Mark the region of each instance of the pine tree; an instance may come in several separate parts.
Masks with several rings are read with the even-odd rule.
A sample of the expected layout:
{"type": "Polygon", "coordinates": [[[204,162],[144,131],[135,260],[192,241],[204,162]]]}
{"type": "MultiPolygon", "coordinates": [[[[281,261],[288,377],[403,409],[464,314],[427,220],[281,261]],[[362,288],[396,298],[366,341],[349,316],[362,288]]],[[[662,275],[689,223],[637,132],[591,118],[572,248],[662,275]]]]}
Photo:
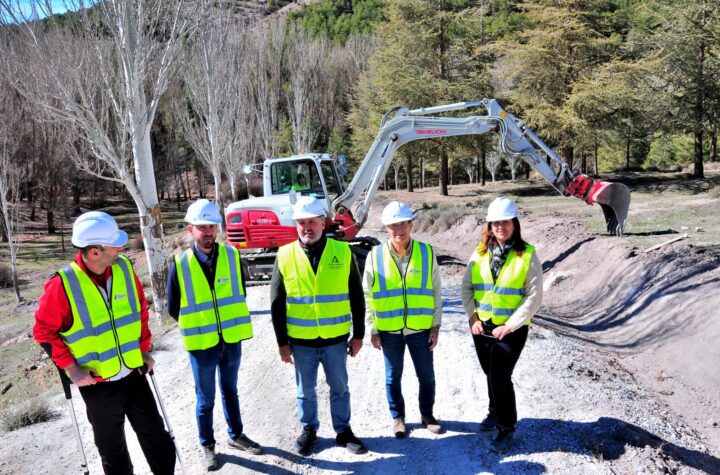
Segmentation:
{"type": "MultiPolygon", "coordinates": [[[[489,80],[486,72],[488,56],[479,49],[483,10],[477,8],[477,2],[462,0],[387,0],[385,15],[389,21],[378,26],[378,46],[368,70],[355,89],[353,108],[348,119],[354,130],[353,141],[355,152],[364,154],[373,138],[382,113],[398,105],[414,108],[482,98],[490,91],[489,80]]],[[[442,141],[433,146],[435,156],[439,155],[439,181],[441,194],[447,195],[449,153],[451,145],[442,141]]],[[[406,156],[423,150],[412,144],[398,152],[406,156]]],[[[409,165],[406,173],[413,174],[409,165]]]]}
{"type": "Polygon", "coordinates": [[[499,66],[500,77],[509,85],[508,95],[513,103],[511,109],[526,121],[542,137],[559,148],[564,159],[572,166],[574,151],[578,137],[577,123],[568,112],[567,103],[577,82],[590,77],[598,66],[611,59],[616,53],[621,43],[614,33],[613,14],[615,6],[611,0],[570,0],[552,1],[535,0],[522,5],[527,20],[526,27],[500,45],[501,59],[499,66]]]}

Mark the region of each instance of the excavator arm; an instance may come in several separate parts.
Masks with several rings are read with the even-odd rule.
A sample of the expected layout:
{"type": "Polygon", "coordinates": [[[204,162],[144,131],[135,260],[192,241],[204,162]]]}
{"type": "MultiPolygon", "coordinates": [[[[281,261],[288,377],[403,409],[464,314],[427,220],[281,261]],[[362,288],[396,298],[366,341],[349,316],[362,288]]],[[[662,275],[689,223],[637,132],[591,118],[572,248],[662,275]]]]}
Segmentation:
{"type": "Polygon", "coordinates": [[[411,110],[404,108],[394,108],[385,114],[378,134],[345,192],[334,200],[333,205],[339,227],[336,232],[355,235],[367,219],[369,208],[398,148],[411,141],[416,140],[494,132],[498,134],[500,151],[509,155],[521,157],[540,174],[560,193],[566,196],[574,196],[591,205],[596,203],[601,206],[606,220],[608,232],[619,236],[623,233],[630,202],[630,192],[624,184],[596,180],[584,174],[574,174],[563,160],[522,122],[508,113],[493,98],[480,101],[465,102],[411,110]],[[434,117],[433,114],[469,109],[484,105],[488,115],[461,117],[434,117]],[[363,199],[352,212],[352,205],[364,194],[363,199]],[[547,163],[545,156],[555,163],[555,168],[547,163]]]}

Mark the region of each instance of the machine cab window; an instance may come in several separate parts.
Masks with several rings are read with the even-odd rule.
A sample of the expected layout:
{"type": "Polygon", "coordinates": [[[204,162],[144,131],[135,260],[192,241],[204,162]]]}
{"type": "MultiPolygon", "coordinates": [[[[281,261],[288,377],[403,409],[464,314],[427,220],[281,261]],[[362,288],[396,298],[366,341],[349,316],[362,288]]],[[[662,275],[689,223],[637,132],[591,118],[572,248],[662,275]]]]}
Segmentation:
{"type": "MultiPolygon", "coordinates": [[[[298,160],[275,163],[271,164],[272,194],[279,194],[288,193],[293,190],[304,195],[309,195],[320,198],[325,197],[325,192],[322,181],[315,163],[311,160],[298,160]]],[[[333,174],[331,173],[325,177],[331,190],[331,195],[335,190],[335,180],[333,174]]]]}

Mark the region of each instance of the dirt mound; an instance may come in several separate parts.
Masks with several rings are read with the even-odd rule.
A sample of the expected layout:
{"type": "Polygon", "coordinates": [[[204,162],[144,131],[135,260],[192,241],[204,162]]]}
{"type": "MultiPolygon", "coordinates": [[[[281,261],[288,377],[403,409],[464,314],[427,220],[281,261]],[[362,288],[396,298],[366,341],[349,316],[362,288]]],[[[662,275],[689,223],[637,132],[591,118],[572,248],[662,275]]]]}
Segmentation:
{"type": "MultiPolygon", "coordinates": [[[[543,264],[545,296],[536,323],[602,350],[613,352],[641,383],[659,395],[694,428],[707,437],[711,446],[720,447],[720,397],[716,394],[720,381],[720,346],[716,343],[720,338],[720,322],[714,316],[720,306],[720,245],[693,246],[681,242],[646,253],[627,239],[617,239],[589,229],[571,205],[564,209],[524,209],[521,204],[523,237],[535,246],[543,264]]],[[[466,261],[481,238],[484,214],[482,203],[495,196],[491,192],[482,202],[458,191],[459,196],[443,197],[434,205],[425,193],[392,192],[385,194],[370,215],[378,217],[384,203],[393,199],[407,200],[420,213],[432,206],[444,207],[446,215],[465,209],[465,215],[451,217],[452,223],[442,229],[421,228],[416,237],[434,245],[439,255],[451,264],[463,263],[455,271],[460,274],[466,261]]],[[[704,196],[685,198],[691,201],[708,202],[704,196]]],[[[652,234],[677,234],[677,230],[661,230],[652,234]]],[[[652,207],[652,203],[641,203],[644,208],[652,207]]]]}

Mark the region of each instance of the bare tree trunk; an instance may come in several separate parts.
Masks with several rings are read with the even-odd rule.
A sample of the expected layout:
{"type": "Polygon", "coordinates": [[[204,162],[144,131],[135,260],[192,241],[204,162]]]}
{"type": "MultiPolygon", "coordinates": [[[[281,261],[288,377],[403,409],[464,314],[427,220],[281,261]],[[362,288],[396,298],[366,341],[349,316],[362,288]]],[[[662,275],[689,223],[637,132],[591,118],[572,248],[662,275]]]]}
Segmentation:
{"type": "Polygon", "coordinates": [[[441,195],[448,196],[448,171],[449,159],[447,150],[446,146],[443,141],[440,145],[440,169],[439,186],[441,195]]]}
{"type": "Polygon", "coordinates": [[[184,174],[185,182],[184,189],[183,187],[184,195],[184,201],[188,201],[192,194],[189,176],[189,170],[186,170],[184,174]]]}
{"type": "Polygon", "coordinates": [[[410,192],[414,192],[412,178],[412,171],[413,167],[412,162],[412,158],[410,154],[408,154],[406,159],[406,163],[405,170],[406,168],[407,187],[407,191],[410,192]]]}
{"type": "Polygon", "coordinates": [[[569,169],[573,171],[574,163],[574,149],[571,145],[567,145],[562,147],[562,154],[569,169]]]}
{"type": "Polygon", "coordinates": [[[717,145],[718,139],[717,132],[712,130],[711,135],[711,140],[710,155],[709,159],[714,162],[718,160],[717,145]]]}
{"type": "MultiPolygon", "coordinates": [[[[135,174],[135,181],[130,179],[125,184],[126,188],[134,200],[140,217],[140,225],[152,286],[153,302],[157,316],[165,315],[165,290],[167,281],[168,265],[168,253],[164,243],[164,232],[160,206],[158,198],[152,157],[150,135],[150,125],[140,122],[137,126],[143,126],[144,130],[132,132],[132,140],[135,174]]],[[[131,118],[136,116],[131,113],[131,118]]]]}
{"type": "Polygon", "coordinates": [[[487,154],[485,146],[483,145],[481,149],[481,161],[480,170],[481,182],[481,186],[485,186],[486,184],[486,168],[487,154]]]}
{"type": "Polygon", "coordinates": [[[599,174],[598,161],[598,152],[599,148],[597,139],[595,139],[594,144],[594,164],[595,168],[594,172],[595,174],[599,174]]]}
{"type": "MultiPolygon", "coordinates": [[[[698,96],[696,100],[694,109],[695,113],[694,149],[694,165],[693,178],[704,178],[703,151],[703,125],[705,121],[705,91],[701,86],[697,92],[698,96]]],[[[698,77],[704,77],[706,57],[706,47],[705,40],[701,38],[699,46],[699,68],[698,77]]],[[[706,19],[706,11],[703,7],[702,14],[702,23],[704,26],[706,19]]]]}
{"type": "Polygon", "coordinates": [[[625,170],[629,170],[630,168],[630,139],[626,139],[625,156],[625,170]]]}
{"type": "Polygon", "coordinates": [[[224,228],[224,202],[222,194],[222,190],[221,175],[219,168],[217,170],[213,170],[213,175],[215,191],[215,200],[219,209],[221,217],[223,217],[223,222],[219,226],[219,230],[222,232],[224,228]]]}
{"type": "Polygon", "coordinates": [[[398,164],[394,164],[394,186],[396,191],[400,190],[399,189],[399,175],[400,167],[398,164]]]}
{"type": "Polygon", "coordinates": [[[697,131],[693,134],[694,138],[694,163],[693,178],[704,178],[703,151],[703,131],[697,131]]]}
{"type": "Polygon", "coordinates": [[[20,217],[18,204],[20,200],[20,178],[17,164],[12,163],[11,153],[8,147],[7,139],[0,136],[0,206],[2,214],[2,222],[7,239],[8,246],[10,257],[11,274],[16,301],[19,303],[23,300],[20,294],[18,278],[17,277],[17,259],[20,243],[18,237],[20,225],[20,217]]]}

